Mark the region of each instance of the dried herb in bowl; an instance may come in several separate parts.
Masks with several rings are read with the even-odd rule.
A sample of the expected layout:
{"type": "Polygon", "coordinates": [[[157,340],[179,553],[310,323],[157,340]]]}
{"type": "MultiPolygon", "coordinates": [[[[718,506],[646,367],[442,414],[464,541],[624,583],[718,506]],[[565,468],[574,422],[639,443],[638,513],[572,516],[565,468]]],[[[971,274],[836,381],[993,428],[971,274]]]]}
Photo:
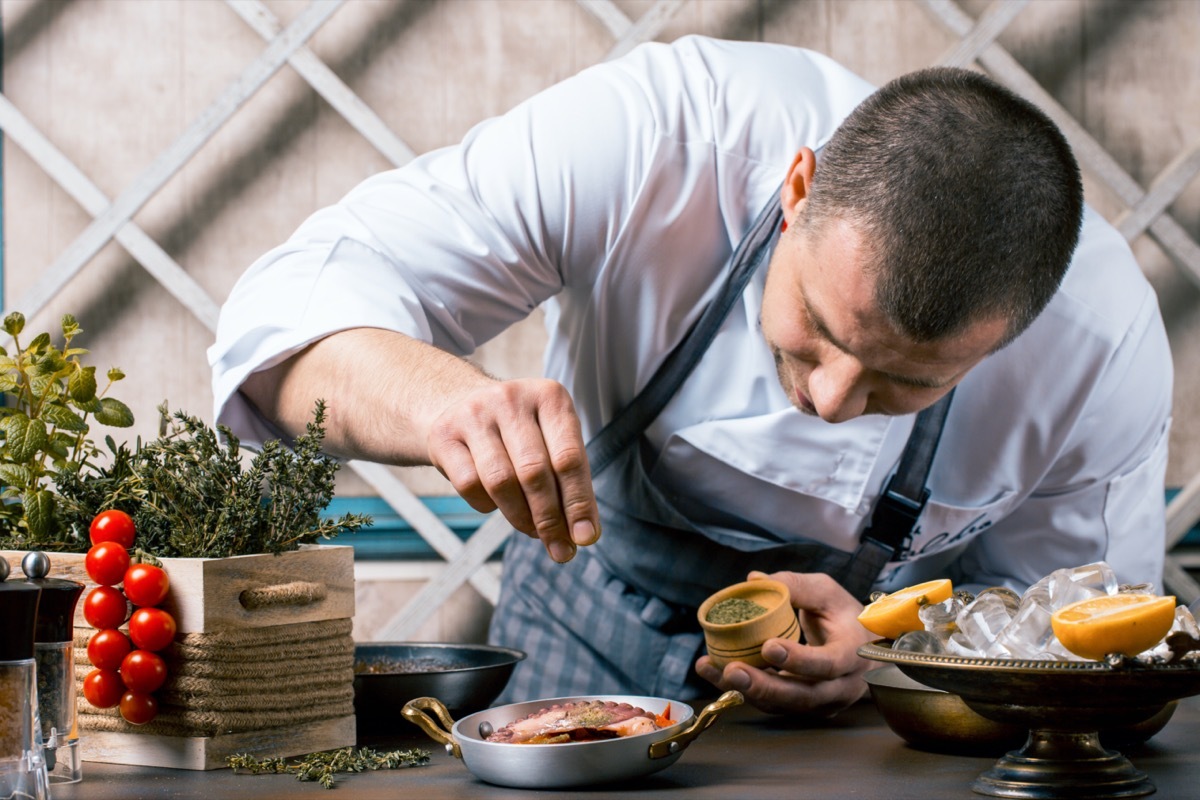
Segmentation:
{"type": "Polygon", "coordinates": [[[767,613],[767,608],[755,602],[742,598],[729,598],[716,603],[708,612],[705,618],[708,622],[715,624],[730,624],[747,621],[767,613]]]}

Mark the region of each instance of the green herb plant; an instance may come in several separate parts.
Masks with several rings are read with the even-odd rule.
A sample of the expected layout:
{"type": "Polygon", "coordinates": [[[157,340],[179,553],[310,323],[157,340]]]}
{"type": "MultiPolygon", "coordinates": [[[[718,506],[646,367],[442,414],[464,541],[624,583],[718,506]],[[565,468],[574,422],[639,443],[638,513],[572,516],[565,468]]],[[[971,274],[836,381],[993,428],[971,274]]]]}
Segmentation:
{"type": "Polygon", "coordinates": [[[287,773],[294,774],[299,781],[318,781],[327,789],[333,789],[335,784],[334,775],[340,772],[355,773],[369,770],[392,769],[421,766],[429,763],[430,755],[428,751],[416,749],[381,752],[365,747],[356,749],[349,747],[338,750],[316,753],[300,759],[268,758],[261,759],[248,754],[237,754],[227,757],[227,763],[234,771],[249,774],[274,774],[287,773]]]}
{"type": "Polygon", "coordinates": [[[200,420],[179,410],[170,416],[165,405],[159,407],[162,420],[159,437],[131,452],[117,447],[111,467],[93,480],[69,482],[59,488],[86,514],[117,506],[134,516],[140,548],[159,557],[224,557],[261,553],[278,553],[371,524],[369,516],[348,513],[337,519],[322,518],[321,513],[333,498],[338,462],[323,453],[325,403],[317,401],[312,419],[290,448],[277,440],[269,440],[253,455],[225,425],[213,429],[200,420]]]}
{"type": "Polygon", "coordinates": [[[23,345],[21,339],[26,320],[22,313],[12,312],[3,319],[3,329],[13,339],[12,350],[0,347],[0,462],[0,548],[60,551],[87,547],[86,526],[81,537],[55,488],[62,475],[82,477],[98,471],[95,457],[100,453],[90,438],[89,416],[94,422],[115,427],[130,427],[135,419],[126,404],[106,395],[113,384],[125,377],[119,368],[109,369],[105,388],[99,389],[94,366],[85,366],[80,359],[89,352],[72,344],[82,330],[74,316],[66,314],[61,320],[63,343],[61,350],[52,343],[50,333],[40,333],[23,345]]]}

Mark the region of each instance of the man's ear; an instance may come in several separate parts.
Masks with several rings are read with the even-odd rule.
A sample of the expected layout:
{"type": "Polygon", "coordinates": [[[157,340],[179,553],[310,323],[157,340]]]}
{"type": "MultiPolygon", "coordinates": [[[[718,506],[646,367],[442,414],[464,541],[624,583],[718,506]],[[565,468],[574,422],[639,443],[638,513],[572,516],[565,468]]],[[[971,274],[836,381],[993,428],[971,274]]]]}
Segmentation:
{"type": "Polygon", "coordinates": [[[806,146],[799,150],[789,168],[781,189],[781,204],[785,220],[793,220],[798,212],[801,204],[809,195],[812,180],[816,165],[816,157],[814,151],[806,146]]]}

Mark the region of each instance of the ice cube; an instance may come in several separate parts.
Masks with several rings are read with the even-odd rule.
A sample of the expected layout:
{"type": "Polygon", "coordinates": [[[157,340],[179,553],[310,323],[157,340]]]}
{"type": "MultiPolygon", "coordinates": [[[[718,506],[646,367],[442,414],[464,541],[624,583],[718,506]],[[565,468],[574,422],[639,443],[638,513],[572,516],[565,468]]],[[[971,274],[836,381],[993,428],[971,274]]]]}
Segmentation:
{"type": "Polygon", "coordinates": [[[1013,619],[1003,598],[995,594],[981,594],[972,603],[963,608],[956,621],[958,631],[966,640],[970,648],[983,653],[987,652],[1000,633],[1013,619]]]}
{"type": "Polygon", "coordinates": [[[892,651],[901,651],[930,654],[944,654],[946,650],[941,637],[928,631],[922,630],[918,631],[910,631],[903,634],[892,644],[892,651]]]}
{"type": "Polygon", "coordinates": [[[983,658],[984,654],[983,650],[975,648],[963,633],[956,631],[946,640],[945,644],[947,653],[954,655],[973,658],[983,658]]]}
{"type": "Polygon", "coordinates": [[[1005,587],[991,587],[981,591],[977,597],[988,595],[995,595],[1002,599],[1009,611],[1010,615],[1016,615],[1021,602],[1021,596],[1014,591],[1005,587]]]}
{"type": "Polygon", "coordinates": [[[963,602],[958,598],[953,596],[942,602],[924,605],[918,609],[918,615],[924,626],[925,630],[938,636],[943,642],[951,636],[957,629],[956,620],[963,607],[963,602]]]}
{"type": "Polygon", "coordinates": [[[1013,657],[1031,659],[1046,651],[1054,636],[1051,624],[1051,611],[1046,593],[1034,592],[1023,599],[1011,621],[998,635],[997,641],[1009,651],[1013,657]]]}
{"type": "Polygon", "coordinates": [[[1187,607],[1180,605],[1175,607],[1175,618],[1169,633],[1182,632],[1200,640],[1200,628],[1191,610],[1187,607]]]}
{"type": "Polygon", "coordinates": [[[1079,567],[1058,569],[1035,583],[1026,593],[1045,590],[1048,594],[1051,610],[1055,611],[1075,602],[1093,597],[1116,594],[1120,587],[1115,574],[1106,562],[1097,562],[1079,567]]]}

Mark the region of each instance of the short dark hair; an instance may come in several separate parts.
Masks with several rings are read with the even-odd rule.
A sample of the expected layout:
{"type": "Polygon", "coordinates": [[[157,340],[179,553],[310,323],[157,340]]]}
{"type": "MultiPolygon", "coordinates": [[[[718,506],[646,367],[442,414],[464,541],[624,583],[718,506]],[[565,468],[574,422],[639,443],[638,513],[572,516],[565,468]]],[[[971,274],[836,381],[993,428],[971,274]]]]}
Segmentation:
{"type": "Polygon", "coordinates": [[[1010,321],[1007,341],[1022,332],[1044,308],[1058,288],[1078,241],[1083,209],[1083,190],[1079,169],[1067,141],[1051,120],[1031,103],[979,73],[958,68],[930,68],[896,78],[866,98],[837,129],[818,160],[805,211],[805,223],[816,236],[827,219],[847,220],[863,235],[877,279],[876,296],[880,309],[900,331],[918,341],[933,341],[957,334],[974,321],[1002,315],[1010,321]]]}

